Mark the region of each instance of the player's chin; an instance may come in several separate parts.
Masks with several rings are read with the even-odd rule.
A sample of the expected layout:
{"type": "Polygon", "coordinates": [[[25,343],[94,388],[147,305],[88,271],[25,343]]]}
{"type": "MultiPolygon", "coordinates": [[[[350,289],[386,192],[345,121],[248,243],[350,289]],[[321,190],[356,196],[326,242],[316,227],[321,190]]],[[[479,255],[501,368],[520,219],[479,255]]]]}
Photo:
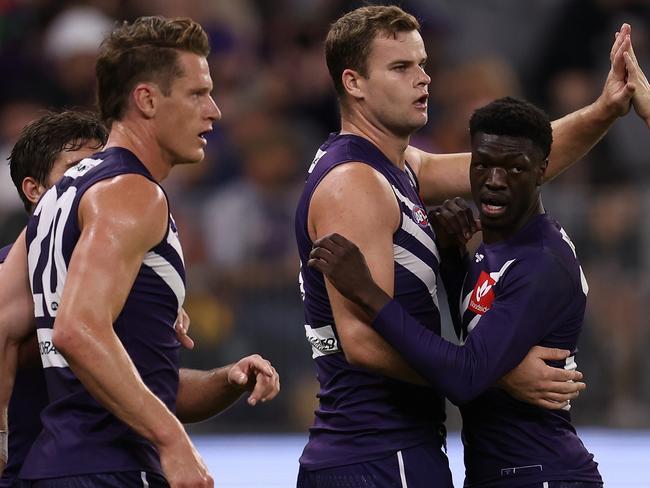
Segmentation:
{"type": "Polygon", "coordinates": [[[411,120],[411,124],[410,125],[413,131],[416,131],[422,128],[427,124],[428,120],[428,115],[426,111],[422,112],[418,112],[411,120]]]}
{"type": "Polygon", "coordinates": [[[203,148],[201,147],[195,151],[190,155],[190,159],[188,160],[188,164],[191,164],[198,163],[204,160],[205,156],[205,152],[203,148]]]}

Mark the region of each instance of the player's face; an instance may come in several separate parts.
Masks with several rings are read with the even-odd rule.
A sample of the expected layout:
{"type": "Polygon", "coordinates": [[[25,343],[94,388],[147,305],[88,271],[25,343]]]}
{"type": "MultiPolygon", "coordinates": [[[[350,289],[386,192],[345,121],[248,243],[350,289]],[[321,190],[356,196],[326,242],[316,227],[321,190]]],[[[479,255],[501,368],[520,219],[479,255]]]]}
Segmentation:
{"type": "MultiPolygon", "coordinates": [[[[60,152],[54,162],[51,170],[47,177],[46,184],[48,189],[61,179],[66,171],[83,159],[88,157],[100,150],[102,145],[101,141],[95,139],[84,142],[78,149],[72,150],[64,150],[60,152]]],[[[79,141],[71,141],[71,146],[79,146],[79,141]]]]}
{"type": "Polygon", "coordinates": [[[155,117],[158,142],[166,159],[173,165],[178,164],[200,162],[204,157],[204,149],[206,145],[205,134],[212,130],[213,122],[221,118],[221,113],[211,96],[213,86],[206,58],[189,52],[180,52],[177,62],[183,74],[172,82],[171,92],[169,96],[160,97],[155,117]]]}
{"type": "Polygon", "coordinates": [[[509,237],[517,231],[533,216],[541,211],[541,203],[539,198],[540,188],[547,163],[540,150],[528,138],[493,135],[479,132],[472,139],[472,158],[470,168],[470,179],[473,198],[478,209],[483,229],[493,233],[499,240],[509,237]]]}
{"type": "Polygon", "coordinates": [[[374,124],[400,136],[408,136],[425,125],[427,121],[428,86],[431,79],[424,70],[427,57],[423,41],[419,31],[400,32],[393,36],[380,33],[373,41],[372,49],[367,61],[367,77],[360,80],[363,93],[363,101],[369,117],[374,124]]]}

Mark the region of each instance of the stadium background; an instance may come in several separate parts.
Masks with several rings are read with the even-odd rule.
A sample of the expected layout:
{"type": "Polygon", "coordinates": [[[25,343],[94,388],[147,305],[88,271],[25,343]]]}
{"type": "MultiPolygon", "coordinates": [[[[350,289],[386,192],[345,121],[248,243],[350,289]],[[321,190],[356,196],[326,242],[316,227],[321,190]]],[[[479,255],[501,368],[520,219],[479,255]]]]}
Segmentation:
{"type": "MultiPolygon", "coordinates": [[[[98,42],[114,21],[143,15],[190,16],[207,28],[213,45],[210,61],[215,88],[213,95],[224,115],[210,135],[205,163],[176,169],[165,184],[180,231],[188,269],[187,309],[192,318],[191,334],[198,344],[194,351],[183,353],[183,366],[209,369],[257,351],[272,361],[282,376],[282,392],[274,402],[252,409],[242,402],[218,418],[190,427],[192,433],[304,432],[311,421],[316,388],[309,347],[305,339],[297,282],[298,260],[293,234],[293,213],[308,163],[327,134],[338,129],[336,105],[323,54],[323,41],[330,22],[361,2],[334,0],[105,0],[88,1],[0,0],[0,158],[4,161],[23,126],[46,108],[93,107],[94,63],[98,42]]],[[[432,76],[429,124],[412,139],[415,145],[438,153],[468,150],[467,123],[472,110],[499,96],[515,94],[540,104],[555,118],[596,100],[606,76],[613,34],[624,20],[632,25],[634,46],[641,65],[650,75],[650,2],[643,0],[411,0],[400,4],[420,19],[429,56],[428,71],[432,76]]],[[[578,361],[589,387],[574,404],[573,413],[576,424],[627,429],[650,429],[650,329],[647,317],[650,294],[650,131],[633,113],[618,121],[603,141],[582,161],[544,189],[544,204],[563,224],[575,243],[591,288],[578,361]]],[[[13,241],[26,219],[5,163],[0,165],[0,245],[13,241]]],[[[458,414],[450,407],[450,429],[459,428],[458,414]]]]}

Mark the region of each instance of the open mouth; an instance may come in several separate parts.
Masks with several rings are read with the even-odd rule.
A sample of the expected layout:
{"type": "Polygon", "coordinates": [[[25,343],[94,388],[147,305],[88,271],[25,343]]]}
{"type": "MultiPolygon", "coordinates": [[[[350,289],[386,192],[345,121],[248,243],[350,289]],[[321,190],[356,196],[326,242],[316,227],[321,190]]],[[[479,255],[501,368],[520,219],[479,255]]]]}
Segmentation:
{"type": "Polygon", "coordinates": [[[491,198],[487,198],[485,199],[481,199],[481,203],[480,210],[482,214],[487,216],[494,217],[499,216],[505,213],[507,209],[507,204],[506,202],[491,198]]]}
{"type": "Polygon", "coordinates": [[[203,145],[206,145],[207,143],[207,134],[211,131],[209,130],[207,131],[205,131],[199,134],[198,137],[201,141],[203,145]]]}
{"type": "Polygon", "coordinates": [[[428,94],[425,94],[417,99],[415,102],[415,106],[418,108],[422,109],[426,109],[427,108],[428,100],[428,94]]]}

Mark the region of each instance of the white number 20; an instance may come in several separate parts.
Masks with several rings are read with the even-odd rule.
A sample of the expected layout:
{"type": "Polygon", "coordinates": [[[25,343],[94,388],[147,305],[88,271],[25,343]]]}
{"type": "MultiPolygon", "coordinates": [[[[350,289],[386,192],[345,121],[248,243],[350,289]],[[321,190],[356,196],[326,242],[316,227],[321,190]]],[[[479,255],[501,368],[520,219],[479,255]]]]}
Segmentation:
{"type": "Polygon", "coordinates": [[[28,252],[28,257],[30,280],[33,295],[35,316],[42,317],[46,314],[51,317],[56,317],[57,312],[67,272],[67,267],[63,254],[63,231],[68,220],[77,190],[74,186],[70,186],[57,201],[57,192],[54,187],[44,195],[36,209],[34,215],[39,217],[36,236],[30,244],[28,252]],[[43,293],[36,293],[35,283],[41,282],[43,293]],[[56,287],[52,286],[52,276],[56,276],[56,287]],[[42,256],[43,251],[47,252],[46,256],[42,256]],[[43,270],[37,275],[39,269],[43,270]]]}

